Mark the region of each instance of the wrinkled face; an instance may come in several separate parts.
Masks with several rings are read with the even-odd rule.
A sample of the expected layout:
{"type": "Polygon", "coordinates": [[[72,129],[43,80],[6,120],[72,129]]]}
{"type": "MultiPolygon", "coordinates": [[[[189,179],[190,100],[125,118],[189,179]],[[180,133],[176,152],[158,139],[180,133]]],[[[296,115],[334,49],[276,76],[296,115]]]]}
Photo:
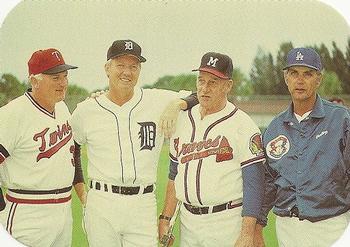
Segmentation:
{"type": "Polygon", "coordinates": [[[313,69],[307,67],[301,66],[294,66],[288,69],[284,73],[285,81],[287,85],[293,101],[304,101],[315,98],[317,89],[320,85],[322,77],[321,73],[313,69]]]}
{"type": "Polygon", "coordinates": [[[35,83],[37,83],[37,85],[32,85],[36,88],[36,92],[39,94],[48,101],[56,103],[60,101],[64,100],[68,84],[68,71],[64,71],[56,74],[42,74],[42,80],[35,80],[35,83]]]}
{"type": "Polygon", "coordinates": [[[208,72],[200,71],[197,80],[197,94],[199,102],[201,106],[209,111],[215,112],[215,111],[219,110],[222,105],[226,103],[227,99],[227,95],[232,87],[232,80],[222,79],[208,72]]]}
{"type": "Polygon", "coordinates": [[[131,55],[125,55],[114,58],[111,62],[106,64],[105,69],[106,73],[109,78],[110,86],[117,89],[133,89],[137,83],[139,76],[141,68],[140,61],[135,57],[131,55]]]}

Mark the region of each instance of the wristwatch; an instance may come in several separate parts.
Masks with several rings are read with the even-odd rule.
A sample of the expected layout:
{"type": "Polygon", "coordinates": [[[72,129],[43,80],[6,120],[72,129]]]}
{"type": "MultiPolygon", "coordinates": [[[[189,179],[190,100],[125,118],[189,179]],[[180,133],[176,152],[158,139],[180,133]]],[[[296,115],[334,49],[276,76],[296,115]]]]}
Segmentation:
{"type": "Polygon", "coordinates": [[[159,216],[159,220],[163,220],[161,219],[168,221],[172,220],[171,219],[171,217],[163,215],[164,214],[160,214],[159,216]]]}

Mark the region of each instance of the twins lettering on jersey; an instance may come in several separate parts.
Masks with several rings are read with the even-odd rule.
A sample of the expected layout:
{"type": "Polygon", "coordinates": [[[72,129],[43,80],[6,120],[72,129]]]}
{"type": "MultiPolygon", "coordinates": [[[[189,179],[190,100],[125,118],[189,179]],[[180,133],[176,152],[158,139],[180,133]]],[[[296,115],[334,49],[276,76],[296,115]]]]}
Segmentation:
{"type": "Polygon", "coordinates": [[[216,155],[216,162],[220,162],[229,160],[233,159],[233,150],[225,136],[218,135],[216,138],[212,139],[211,138],[197,142],[183,143],[179,151],[179,138],[174,139],[174,145],[176,152],[176,157],[182,156],[180,161],[182,164],[187,163],[190,161],[195,160],[206,158],[212,155],[216,155]]]}
{"type": "MultiPolygon", "coordinates": [[[[67,121],[66,123],[62,124],[62,126],[57,125],[57,130],[55,130],[51,132],[49,132],[50,128],[46,128],[40,132],[35,134],[32,139],[37,142],[41,142],[41,146],[39,148],[39,153],[36,160],[37,162],[42,159],[45,158],[49,158],[55,154],[71,140],[72,136],[72,131],[71,127],[67,121]]],[[[74,151],[74,146],[70,146],[70,152],[73,153],[74,151]]],[[[72,159],[73,164],[74,166],[74,163],[72,159]]]]}

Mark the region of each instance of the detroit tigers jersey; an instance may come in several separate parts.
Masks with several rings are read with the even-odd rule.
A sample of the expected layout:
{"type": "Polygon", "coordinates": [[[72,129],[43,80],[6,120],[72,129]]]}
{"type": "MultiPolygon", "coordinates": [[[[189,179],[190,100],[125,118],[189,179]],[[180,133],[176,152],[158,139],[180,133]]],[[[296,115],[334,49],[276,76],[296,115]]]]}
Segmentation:
{"type": "Polygon", "coordinates": [[[208,115],[201,119],[200,110],[200,106],[196,105],[189,111],[180,113],[177,129],[170,143],[170,158],[172,163],[176,163],[178,172],[175,178],[175,184],[176,196],[179,200],[190,204],[194,206],[208,206],[220,204],[233,200],[242,200],[243,195],[242,168],[265,160],[261,146],[261,136],[258,128],[248,115],[228,101],[224,109],[216,113],[208,115]]]}
{"type": "Polygon", "coordinates": [[[164,138],[158,134],[157,126],[160,116],[164,108],[170,101],[187,95],[170,91],[155,89],[147,89],[135,88],[133,97],[127,102],[123,106],[119,106],[112,102],[104,95],[94,99],[90,99],[83,102],[78,105],[72,116],[72,125],[75,141],[81,145],[87,143],[88,165],[88,173],[89,179],[100,181],[117,185],[148,185],[156,182],[156,177],[157,165],[164,138]]]}
{"type": "Polygon", "coordinates": [[[12,101],[0,109],[0,172],[2,183],[5,187],[13,189],[36,190],[48,190],[68,187],[72,185],[74,174],[74,168],[73,157],[74,145],[71,127],[69,123],[70,114],[67,107],[63,101],[56,104],[54,113],[48,112],[38,104],[35,101],[27,91],[25,94],[12,101]]]}

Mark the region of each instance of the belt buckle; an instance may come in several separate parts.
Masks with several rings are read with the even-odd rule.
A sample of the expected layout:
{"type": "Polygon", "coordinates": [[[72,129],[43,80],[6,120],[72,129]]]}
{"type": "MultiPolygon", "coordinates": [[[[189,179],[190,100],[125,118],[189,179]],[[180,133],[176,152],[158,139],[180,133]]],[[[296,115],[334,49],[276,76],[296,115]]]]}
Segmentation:
{"type": "Polygon", "coordinates": [[[128,195],[133,195],[138,194],[139,190],[140,192],[140,187],[136,188],[138,187],[121,187],[121,194],[128,195]],[[135,191],[136,190],[138,191],[135,191]]]}
{"type": "Polygon", "coordinates": [[[126,187],[122,186],[121,188],[120,186],[120,194],[127,195],[129,195],[131,191],[132,190],[128,187],[126,187]]]}

